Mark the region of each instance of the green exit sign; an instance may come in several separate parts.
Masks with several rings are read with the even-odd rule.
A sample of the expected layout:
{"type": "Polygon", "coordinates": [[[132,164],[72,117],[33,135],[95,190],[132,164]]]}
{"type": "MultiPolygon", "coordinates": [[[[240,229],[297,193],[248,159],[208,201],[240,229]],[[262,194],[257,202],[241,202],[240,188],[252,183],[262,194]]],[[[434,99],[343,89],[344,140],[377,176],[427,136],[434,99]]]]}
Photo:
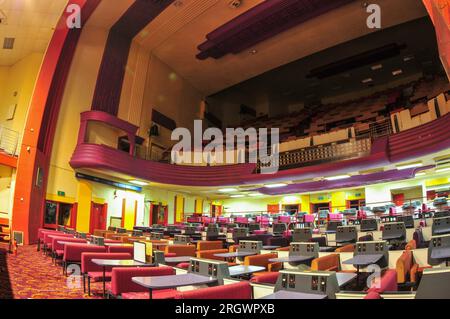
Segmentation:
{"type": "Polygon", "coordinates": [[[61,197],[65,197],[66,193],[65,195],[65,192],[61,191],[59,191],[58,190],[57,195],[61,197]]]}

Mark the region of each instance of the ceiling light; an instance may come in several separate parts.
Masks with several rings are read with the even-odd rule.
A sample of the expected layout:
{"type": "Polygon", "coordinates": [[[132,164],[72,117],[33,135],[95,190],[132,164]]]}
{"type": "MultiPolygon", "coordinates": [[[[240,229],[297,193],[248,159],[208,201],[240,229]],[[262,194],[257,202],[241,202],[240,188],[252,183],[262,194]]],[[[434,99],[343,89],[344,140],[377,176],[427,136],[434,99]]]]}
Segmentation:
{"type": "Polygon", "coordinates": [[[419,163],[415,163],[400,165],[399,165],[395,167],[399,170],[402,170],[412,168],[422,167],[424,165],[421,162],[419,163]]]}
{"type": "Polygon", "coordinates": [[[248,195],[251,197],[256,197],[263,196],[263,194],[259,193],[253,193],[248,195]]]}
{"type": "Polygon", "coordinates": [[[283,183],[279,183],[275,184],[270,184],[264,186],[267,188],[279,188],[287,186],[287,184],[283,183]]]}
{"type": "Polygon", "coordinates": [[[338,180],[347,179],[351,177],[350,175],[337,175],[339,176],[326,177],[325,179],[329,181],[333,181],[338,180]]]}
{"type": "Polygon", "coordinates": [[[392,72],[393,76],[397,76],[403,74],[403,71],[401,69],[397,69],[399,70],[396,70],[392,72]]]}
{"type": "Polygon", "coordinates": [[[424,172],[418,172],[420,173],[416,173],[415,176],[416,177],[423,176],[427,174],[424,172]]]}
{"type": "Polygon", "coordinates": [[[404,62],[407,62],[415,59],[415,56],[413,55],[407,55],[409,56],[405,56],[403,59],[404,62]]]}
{"type": "Polygon", "coordinates": [[[219,189],[219,192],[224,193],[229,193],[238,191],[238,189],[234,188],[226,188],[222,189],[219,189]]]}
{"type": "Polygon", "coordinates": [[[365,84],[373,82],[373,79],[372,78],[368,78],[361,81],[363,82],[361,83],[365,84]]]}
{"type": "Polygon", "coordinates": [[[141,186],[148,186],[149,184],[149,183],[137,180],[130,180],[129,183],[141,186]]]}
{"type": "Polygon", "coordinates": [[[383,67],[383,65],[381,64],[376,64],[378,65],[373,65],[371,68],[373,71],[382,69],[383,67]]]}
{"type": "Polygon", "coordinates": [[[436,170],[435,172],[438,173],[450,171],[450,167],[445,167],[447,168],[441,168],[436,170]]]}
{"type": "Polygon", "coordinates": [[[229,197],[234,198],[242,198],[246,196],[244,195],[232,195],[229,197]]]}

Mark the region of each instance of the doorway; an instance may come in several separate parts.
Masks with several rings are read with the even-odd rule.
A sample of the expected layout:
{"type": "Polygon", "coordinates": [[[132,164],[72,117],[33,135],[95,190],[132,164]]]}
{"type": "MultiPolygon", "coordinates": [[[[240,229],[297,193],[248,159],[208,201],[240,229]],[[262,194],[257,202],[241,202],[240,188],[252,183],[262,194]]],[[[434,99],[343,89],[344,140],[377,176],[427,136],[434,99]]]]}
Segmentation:
{"type": "Polygon", "coordinates": [[[222,213],[222,207],[224,206],[220,205],[217,205],[211,204],[211,217],[217,217],[221,215],[222,213]]]}
{"type": "Polygon", "coordinates": [[[47,200],[45,204],[44,221],[44,228],[55,229],[59,226],[63,226],[71,228],[76,228],[76,209],[74,204],[64,203],[47,200]]]}
{"type": "Polygon", "coordinates": [[[107,204],[99,204],[91,202],[90,227],[90,233],[93,234],[95,230],[106,230],[107,222],[107,204]]]}
{"type": "Polygon", "coordinates": [[[151,203],[150,206],[149,222],[149,226],[156,225],[164,225],[168,223],[168,207],[167,205],[163,205],[160,203],[151,203]]]}
{"type": "Polygon", "coordinates": [[[301,211],[301,205],[299,204],[289,204],[285,205],[282,205],[282,211],[283,211],[292,216],[301,211]]]}
{"type": "Polygon", "coordinates": [[[321,210],[327,210],[331,211],[331,202],[327,203],[325,203],[311,204],[311,213],[317,213],[321,210]]]}

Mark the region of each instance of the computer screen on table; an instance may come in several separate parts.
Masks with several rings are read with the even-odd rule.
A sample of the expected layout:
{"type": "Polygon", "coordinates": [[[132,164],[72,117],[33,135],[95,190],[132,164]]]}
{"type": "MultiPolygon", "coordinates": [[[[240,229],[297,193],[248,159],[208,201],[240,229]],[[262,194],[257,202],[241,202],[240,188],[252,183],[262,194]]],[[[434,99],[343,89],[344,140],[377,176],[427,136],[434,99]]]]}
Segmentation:
{"type": "Polygon", "coordinates": [[[144,263],[146,262],[147,250],[147,244],[144,242],[134,242],[134,250],[133,252],[134,256],[134,260],[140,262],[144,263]]]}

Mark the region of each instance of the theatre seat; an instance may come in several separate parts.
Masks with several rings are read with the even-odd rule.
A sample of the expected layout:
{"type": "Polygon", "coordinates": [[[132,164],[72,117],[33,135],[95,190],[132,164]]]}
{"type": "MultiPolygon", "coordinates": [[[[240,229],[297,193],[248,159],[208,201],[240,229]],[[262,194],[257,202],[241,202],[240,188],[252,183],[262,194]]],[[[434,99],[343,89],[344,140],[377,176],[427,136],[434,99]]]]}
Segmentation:
{"type": "Polygon", "coordinates": [[[165,253],[175,253],[177,257],[184,256],[190,256],[195,257],[196,253],[196,247],[192,245],[170,245],[165,248],[165,253]]]}
{"type": "Polygon", "coordinates": [[[196,254],[197,258],[209,259],[213,260],[217,260],[224,261],[225,259],[226,258],[214,256],[216,255],[215,254],[229,253],[228,249],[217,249],[215,250],[211,250],[199,251],[198,250],[196,254]]]}
{"type": "Polygon", "coordinates": [[[200,251],[213,250],[222,249],[223,247],[223,242],[221,241],[200,241],[198,242],[197,243],[197,250],[200,251]]]}
{"type": "MultiPolygon", "coordinates": [[[[133,277],[141,277],[162,276],[175,275],[175,270],[170,267],[144,267],[140,268],[136,267],[130,268],[113,268],[111,278],[110,292],[112,296],[119,297],[123,294],[128,293],[127,297],[133,297],[137,299],[149,299],[148,289],[131,281],[133,277]],[[129,295],[129,293],[144,293],[140,294],[129,295]]],[[[163,291],[165,298],[169,298],[167,291],[163,291]]],[[[159,297],[156,290],[154,296],[155,299],[159,297]]],[[[173,296],[175,296],[177,290],[173,290],[173,296]]]]}
{"type": "MultiPolygon", "coordinates": [[[[128,253],[91,253],[87,252],[81,254],[81,273],[83,277],[83,289],[86,293],[86,277],[88,281],[88,293],[90,296],[90,282],[98,282],[103,280],[103,267],[93,263],[92,260],[95,259],[109,259],[122,260],[131,259],[132,255],[128,253]]],[[[111,281],[111,275],[112,267],[106,267],[107,276],[105,276],[106,281],[111,281]]]]}
{"type": "Polygon", "coordinates": [[[311,270],[316,271],[339,271],[340,267],[340,259],[338,254],[332,254],[324,256],[314,259],[311,264],[311,270]]]}
{"type": "Polygon", "coordinates": [[[245,300],[252,299],[252,289],[250,283],[243,281],[238,283],[234,284],[225,285],[187,291],[177,293],[175,299],[234,299],[245,300]]]}
{"type": "Polygon", "coordinates": [[[429,268],[433,268],[431,266],[419,267],[419,265],[418,264],[414,264],[411,269],[410,274],[410,281],[417,284],[419,281],[421,277],[424,270],[429,268]]]}
{"type": "Polygon", "coordinates": [[[250,281],[251,282],[255,283],[270,284],[276,284],[279,274],[278,272],[266,272],[266,273],[258,275],[259,276],[253,276],[250,281]]]}
{"type": "Polygon", "coordinates": [[[397,272],[394,270],[387,270],[382,277],[378,288],[377,286],[377,282],[374,282],[371,287],[371,288],[368,289],[367,293],[374,292],[381,293],[394,291],[398,291],[397,278],[397,272]]]}
{"type": "Polygon", "coordinates": [[[350,244],[348,245],[347,245],[340,247],[335,250],[335,252],[354,252],[355,248],[355,245],[354,244],[350,244]]]}

